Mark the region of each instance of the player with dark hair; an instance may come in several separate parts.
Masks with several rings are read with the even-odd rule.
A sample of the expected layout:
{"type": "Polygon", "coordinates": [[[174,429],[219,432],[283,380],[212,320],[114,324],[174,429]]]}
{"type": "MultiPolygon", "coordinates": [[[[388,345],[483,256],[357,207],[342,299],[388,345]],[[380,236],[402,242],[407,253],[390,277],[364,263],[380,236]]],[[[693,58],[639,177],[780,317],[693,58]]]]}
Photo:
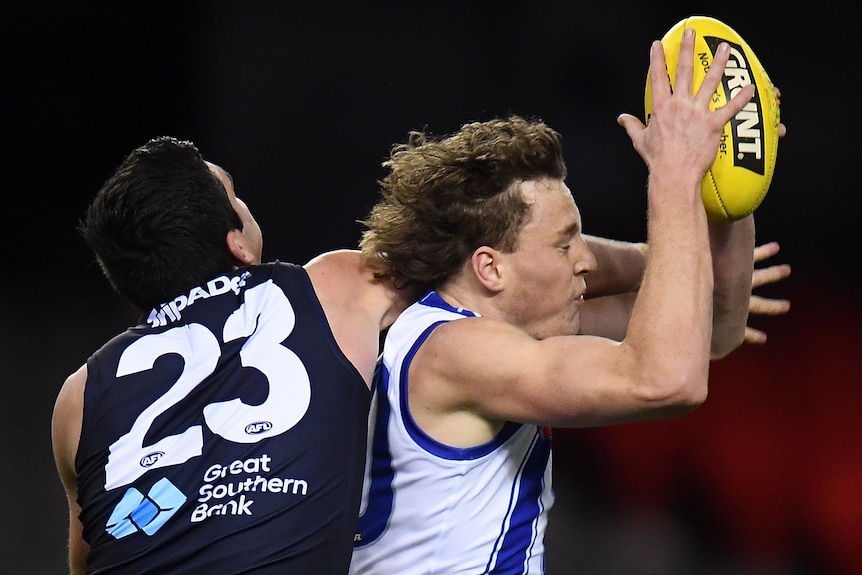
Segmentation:
{"type": "Polygon", "coordinates": [[[52,427],[54,454],[70,505],[70,561],[72,573],[343,573],[347,568],[361,485],[371,379],[378,353],[379,334],[408,302],[407,293],[376,279],[362,266],[359,251],[326,252],[304,266],[275,262],[261,265],[262,233],[246,205],[236,196],[231,178],[223,168],[205,161],[192,143],[160,137],[133,151],[108,179],[88,209],[80,229],[115,290],[143,311],[140,323],[109,341],[66,381],[57,398],[52,427]]]}
{"type": "Polygon", "coordinates": [[[670,92],[661,43],[652,45],[650,66],[654,107],[648,128],[628,114],[619,119],[648,167],[648,256],[640,288],[635,296],[587,299],[587,286],[600,266],[583,233],[581,215],[567,185],[559,134],[542,122],[517,117],[465,124],[456,134],[439,140],[420,132],[393,149],[382,184],[382,196],[367,219],[361,246],[377,276],[401,285],[433,288],[399,316],[388,332],[375,385],[373,432],[351,574],[543,573],[544,531],[552,502],[550,426],[583,427],[688,414],[706,399],[710,360],[727,354],[743,342],[751,292],[755,230],[753,216],[734,223],[708,222],[700,195],[700,182],[715,157],[722,128],[752,96],[752,87],[744,87],[727,105],[712,112],[708,106],[730,52],[724,43],[700,89],[692,95],[693,35],[689,30],[682,39],[676,90],[670,92]]]}

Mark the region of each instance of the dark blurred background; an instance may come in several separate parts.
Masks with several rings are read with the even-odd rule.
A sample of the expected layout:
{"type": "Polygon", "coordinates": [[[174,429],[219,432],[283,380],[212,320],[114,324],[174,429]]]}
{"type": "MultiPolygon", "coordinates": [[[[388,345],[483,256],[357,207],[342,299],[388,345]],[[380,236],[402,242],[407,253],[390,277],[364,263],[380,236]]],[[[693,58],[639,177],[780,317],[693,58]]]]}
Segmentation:
{"type": "MultiPolygon", "coordinates": [[[[645,168],[615,118],[623,110],[641,115],[649,44],[684,16],[707,10],[685,2],[558,2],[300,3],[274,2],[20,3],[7,7],[2,30],[3,208],[8,227],[0,325],[0,373],[3,377],[2,430],[0,572],[7,574],[61,573],[65,570],[66,506],[51,454],[49,427],[54,398],[65,377],[103,342],[136,320],[136,315],[111,292],[74,229],[90,198],[128,152],[152,137],[165,134],[194,140],[207,158],[227,167],[265,232],[264,258],[303,262],[324,250],[357,245],[360,219],[373,203],[388,148],[414,128],[449,134],[465,122],[514,113],[542,118],[563,133],[570,184],[589,233],[636,241],[644,240],[645,168]]],[[[862,365],[857,101],[861,88],[853,32],[843,12],[823,2],[813,5],[725,3],[707,12],[733,26],[751,45],[782,92],[782,118],[788,128],[770,191],[757,213],[759,241],[779,240],[783,250],[771,263],[791,263],[793,277],[759,293],[793,300],[788,316],[753,320],[770,335],[765,347],[743,347],[714,366],[709,400],[699,411],[679,420],[596,429],[555,431],[555,485],[559,503],[551,512],[548,573],[619,574],[846,575],[862,573],[862,365]]]]}

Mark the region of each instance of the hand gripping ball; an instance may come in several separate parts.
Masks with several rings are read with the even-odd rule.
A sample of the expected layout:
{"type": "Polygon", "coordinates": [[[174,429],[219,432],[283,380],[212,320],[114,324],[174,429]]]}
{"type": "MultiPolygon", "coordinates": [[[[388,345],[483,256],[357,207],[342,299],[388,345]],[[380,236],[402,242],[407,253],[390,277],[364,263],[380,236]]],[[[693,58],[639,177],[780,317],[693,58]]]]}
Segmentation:
{"type": "MultiPolygon", "coordinates": [[[[706,212],[711,219],[723,221],[739,220],[754,212],[762,202],[770,186],[776,162],[780,122],[779,101],[767,73],[750,47],[733,29],[716,19],[704,16],[692,16],[679,21],[662,38],[670,84],[674,86],[681,38],[685,28],[693,28],[696,32],[694,60],[693,92],[698,89],[712,63],[714,54],[722,41],[730,45],[730,55],[723,77],[710,105],[711,110],[723,106],[744,86],[751,83],[755,84],[755,92],[752,98],[740,112],[725,125],[716,158],[702,181],[701,193],[706,212]]],[[[649,78],[647,77],[645,96],[645,110],[648,123],[651,112],[651,94],[649,78]]]]}

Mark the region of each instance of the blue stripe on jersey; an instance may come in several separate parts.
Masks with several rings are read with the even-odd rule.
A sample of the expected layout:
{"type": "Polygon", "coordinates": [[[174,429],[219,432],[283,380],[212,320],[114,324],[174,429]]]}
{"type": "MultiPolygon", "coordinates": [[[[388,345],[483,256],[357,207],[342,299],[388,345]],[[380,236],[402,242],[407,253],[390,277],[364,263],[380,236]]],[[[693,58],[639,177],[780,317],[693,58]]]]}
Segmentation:
{"type": "Polygon", "coordinates": [[[463,308],[456,308],[452,306],[447,302],[435,291],[430,291],[421,298],[418,303],[430,307],[434,307],[456,313],[466,317],[477,317],[479,314],[463,308]]]}
{"type": "Polygon", "coordinates": [[[391,415],[391,409],[387,394],[389,383],[389,370],[381,363],[375,376],[377,412],[373,437],[371,465],[369,476],[370,481],[367,506],[364,514],[358,518],[357,530],[354,540],[354,547],[360,547],[370,544],[381,536],[386,528],[393,508],[394,496],[392,485],[395,473],[393,468],[387,428],[391,415]]]}
{"type": "Polygon", "coordinates": [[[402,417],[407,432],[418,445],[428,452],[438,457],[451,460],[474,460],[492,453],[504,443],[521,427],[521,423],[507,422],[496,436],[486,443],[466,448],[458,448],[446,445],[435,440],[426,434],[415,422],[409,409],[408,392],[408,374],[409,368],[418,350],[433,330],[440,325],[448,321],[444,320],[435,323],[426,328],[416,340],[403,360],[400,379],[400,402],[402,417]]]}
{"type": "Polygon", "coordinates": [[[494,546],[499,544],[499,548],[490,557],[485,573],[497,575],[521,575],[527,573],[528,564],[536,538],[535,518],[539,516],[543,510],[542,495],[544,488],[544,471],[549,461],[551,450],[551,440],[542,436],[538,427],[533,443],[519,470],[517,479],[513,484],[510,503],[514,500],[507,530],[505,523],[501,527],[501,534],[494,546]]]}

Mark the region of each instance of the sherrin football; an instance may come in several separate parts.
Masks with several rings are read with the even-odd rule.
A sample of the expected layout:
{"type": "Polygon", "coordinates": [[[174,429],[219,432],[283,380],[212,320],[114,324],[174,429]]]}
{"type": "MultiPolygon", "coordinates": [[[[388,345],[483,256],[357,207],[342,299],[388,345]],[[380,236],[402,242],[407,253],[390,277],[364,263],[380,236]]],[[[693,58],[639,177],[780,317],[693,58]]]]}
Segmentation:
{"type": "MultiPolygon", "coordinates": [[[[670,83],[674,87],[681,38],[685,28],[693,28],[696,32],[694,56],[693,94],[698,89],[712,63],[714,55],[721,42],[727,42],[730,47],[730,56],[720,84],[710,103],[711,110],[723,106],[744,86],[751,83],[755,85],[754,95],[742,110],[725,125],[716,158],[702,181],[701,193],[706,212],[711,219],[726,221],[739,220],[754,212],[762,202],[770,186],[776,164],[780,122],[779,100],[764,68],[748,44],[732,28],[720,21],[707,16],[691,16],[680,21],[665,34],[662,40],[670,83]]],[[[651,113],[651,93],[649,77],[646,78],[645,107],[647,123],[651,113]]]]}

